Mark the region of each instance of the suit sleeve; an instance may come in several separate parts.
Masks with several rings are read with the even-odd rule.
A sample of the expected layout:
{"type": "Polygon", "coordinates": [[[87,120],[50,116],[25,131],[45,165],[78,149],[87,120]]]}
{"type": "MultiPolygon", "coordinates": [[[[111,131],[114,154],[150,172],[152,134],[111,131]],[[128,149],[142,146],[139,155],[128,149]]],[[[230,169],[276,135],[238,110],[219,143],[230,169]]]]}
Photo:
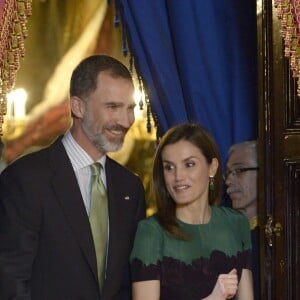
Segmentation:
{"type": "Polygon", "coordinates": [[[39,219],[40,210],[33,199],[35,199],[27,189],[27,185],[35,185],[30,180],[30,176],[15,175],[22,172],[18,172],[13,166],[2,173],[0,177],[0,300],[13,299],[31,300],[29,286],[31,275],[33,262],[37,252],[39,236],[39,219]]]}
{"type": "Polygon", "coordinates": [[[145,194],[143,185],[139,177],[139,183],[138,187],[139,191],[138,196],[138,205],[137,212],[136,216],[137,222],[145,218],[146,214],[146,207],[145,194]]]}

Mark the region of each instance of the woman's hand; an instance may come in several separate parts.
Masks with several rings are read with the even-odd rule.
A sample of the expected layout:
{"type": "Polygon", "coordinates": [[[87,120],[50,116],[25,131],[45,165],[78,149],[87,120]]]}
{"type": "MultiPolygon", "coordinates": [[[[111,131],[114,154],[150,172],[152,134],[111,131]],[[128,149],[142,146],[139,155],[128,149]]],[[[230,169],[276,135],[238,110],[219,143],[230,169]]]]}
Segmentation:
{"type": "Polygon", "coordinates": [[[203,300],[218,300],[231,299],[236,295],[238,287],[238,280],[237,273],[236,269],[232,269],[228,274],[220,274],[218,277],[217,281],[213,290],[211,294],[203,300]]]}

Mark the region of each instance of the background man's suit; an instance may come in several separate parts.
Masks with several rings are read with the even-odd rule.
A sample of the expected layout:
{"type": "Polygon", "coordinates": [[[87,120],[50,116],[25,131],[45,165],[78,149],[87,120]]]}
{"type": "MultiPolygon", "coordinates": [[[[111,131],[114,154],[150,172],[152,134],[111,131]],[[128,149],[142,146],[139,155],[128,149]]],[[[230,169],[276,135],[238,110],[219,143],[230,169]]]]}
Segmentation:
{"type": "Polygon", "coordinates": [[[143,218],[145,213],[144,190],[140,179],[114,161],[107,157],[106,166],[107,191],[109,202],[109,242],[106,277],[102,296],[100,296],[96,268],[96,259],[88,216],[86,211],[72,166],[60,138],[48,148],[21,158],[1,174],[0,179],[0,299],[5,300],[16,293],[24,297],[12,299],[41,300],[45,299],[56,300],[106,300],[110,299],[123,300],[130,300],[130,278],[128,264],[128,259],[138,221],[143,218]],[[22,232],[22,238],[18,238],[22,232]]]}

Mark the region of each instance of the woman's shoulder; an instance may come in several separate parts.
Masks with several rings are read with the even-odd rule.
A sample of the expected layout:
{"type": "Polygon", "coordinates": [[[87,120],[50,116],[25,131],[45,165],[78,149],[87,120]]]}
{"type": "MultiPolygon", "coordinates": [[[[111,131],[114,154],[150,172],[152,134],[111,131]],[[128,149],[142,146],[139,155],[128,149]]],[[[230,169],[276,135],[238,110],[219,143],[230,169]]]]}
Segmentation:
{"type": "Polygon", "coordinates": [[[240,237],[245,243],[246,240],[246,244],[249,245],[248,240],[249,238],[250,240],[250,229],[249,222],[245,215],[241,212],[231,208],[219,206],[220,207],[213,207],[213,212],[215,217],[213,223],[214,224],[219,228],[224,228],[224,230],[229,230],[235,234],[235,235],[240,237]]]}
{"type": "Polygon", "coordinates": [[[246,217],[243,213],[232,208],[221,206],[213,206],[212,208],[213,210],[215,215],[222,218],[225,218],[231,221],[232,222],[238,222],[247,223],[248,225],[248,221],[246,217]]]}
{"type": "Polygon", "coordinates": [[[150,228],[158,230],[162,229],[157,219],[155,214],[139,221],[138,226],[140,228],[150,228]]]}
{"type": "Polygon", "coordinates": [[[231,216],[240,217],[240,216],[244,217],[244,215],[239,211],[229,207],[221,206],[212,206],[212,208],[217,214],[221,214],[231,216]]]}
{"type": "Polygon", "coordinates": [[[149,249],[153,247],[157,247],[161,242],[164,238],[163,232],[158,222],[155,217],[156,216],[152,216],[139,221],[135,237],[135,240],[134,249],[149,249]]]}

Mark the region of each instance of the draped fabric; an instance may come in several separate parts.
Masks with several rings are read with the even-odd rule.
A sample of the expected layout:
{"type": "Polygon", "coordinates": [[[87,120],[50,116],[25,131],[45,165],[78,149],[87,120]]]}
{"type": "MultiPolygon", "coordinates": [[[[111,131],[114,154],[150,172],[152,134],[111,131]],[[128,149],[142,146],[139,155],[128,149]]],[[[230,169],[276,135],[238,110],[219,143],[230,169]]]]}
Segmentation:
{"type": "Polygon", "coordinates": [[[27,51],[33,58],[24,59],[23,67],[19,71],[17,84],[22,86],[31,93],[26,106],[29,113],[27,117],[28,122],[34,121],[51,108],[63,102],[67,99],[69,90],[69,80],[73,70],[78,63],[85,57],[94,53],[94,49],[97,47],[98,35],[106,15],[107,7],[107,2],[100,0],[87,0],[83,1],[79,0],[52,0],[43,2],[39,1],[33,1],[33,15],[29,26],[30,34],[27,41],[27,51]],[[47,58],[46,67],[39,67],[45,65],[45,57],[47,58]]]}
{"type": "Polygon", "coordinates": [[[230,145],[236,142],[257,138],[257,60],[256,37],[256,1],[224,0],[213,1],[208,0],[115,0],[116,10],[121,17],[122,27],[127,39],[129,49],[134,59],[135,67],[142,80],[150,99],[152,111],[157,119],[159,137],[171,126],[184,121],[195,121],[200,123],[212,133],[219,145],[223,162],[227,157],[227,152],[230,145]]]}

